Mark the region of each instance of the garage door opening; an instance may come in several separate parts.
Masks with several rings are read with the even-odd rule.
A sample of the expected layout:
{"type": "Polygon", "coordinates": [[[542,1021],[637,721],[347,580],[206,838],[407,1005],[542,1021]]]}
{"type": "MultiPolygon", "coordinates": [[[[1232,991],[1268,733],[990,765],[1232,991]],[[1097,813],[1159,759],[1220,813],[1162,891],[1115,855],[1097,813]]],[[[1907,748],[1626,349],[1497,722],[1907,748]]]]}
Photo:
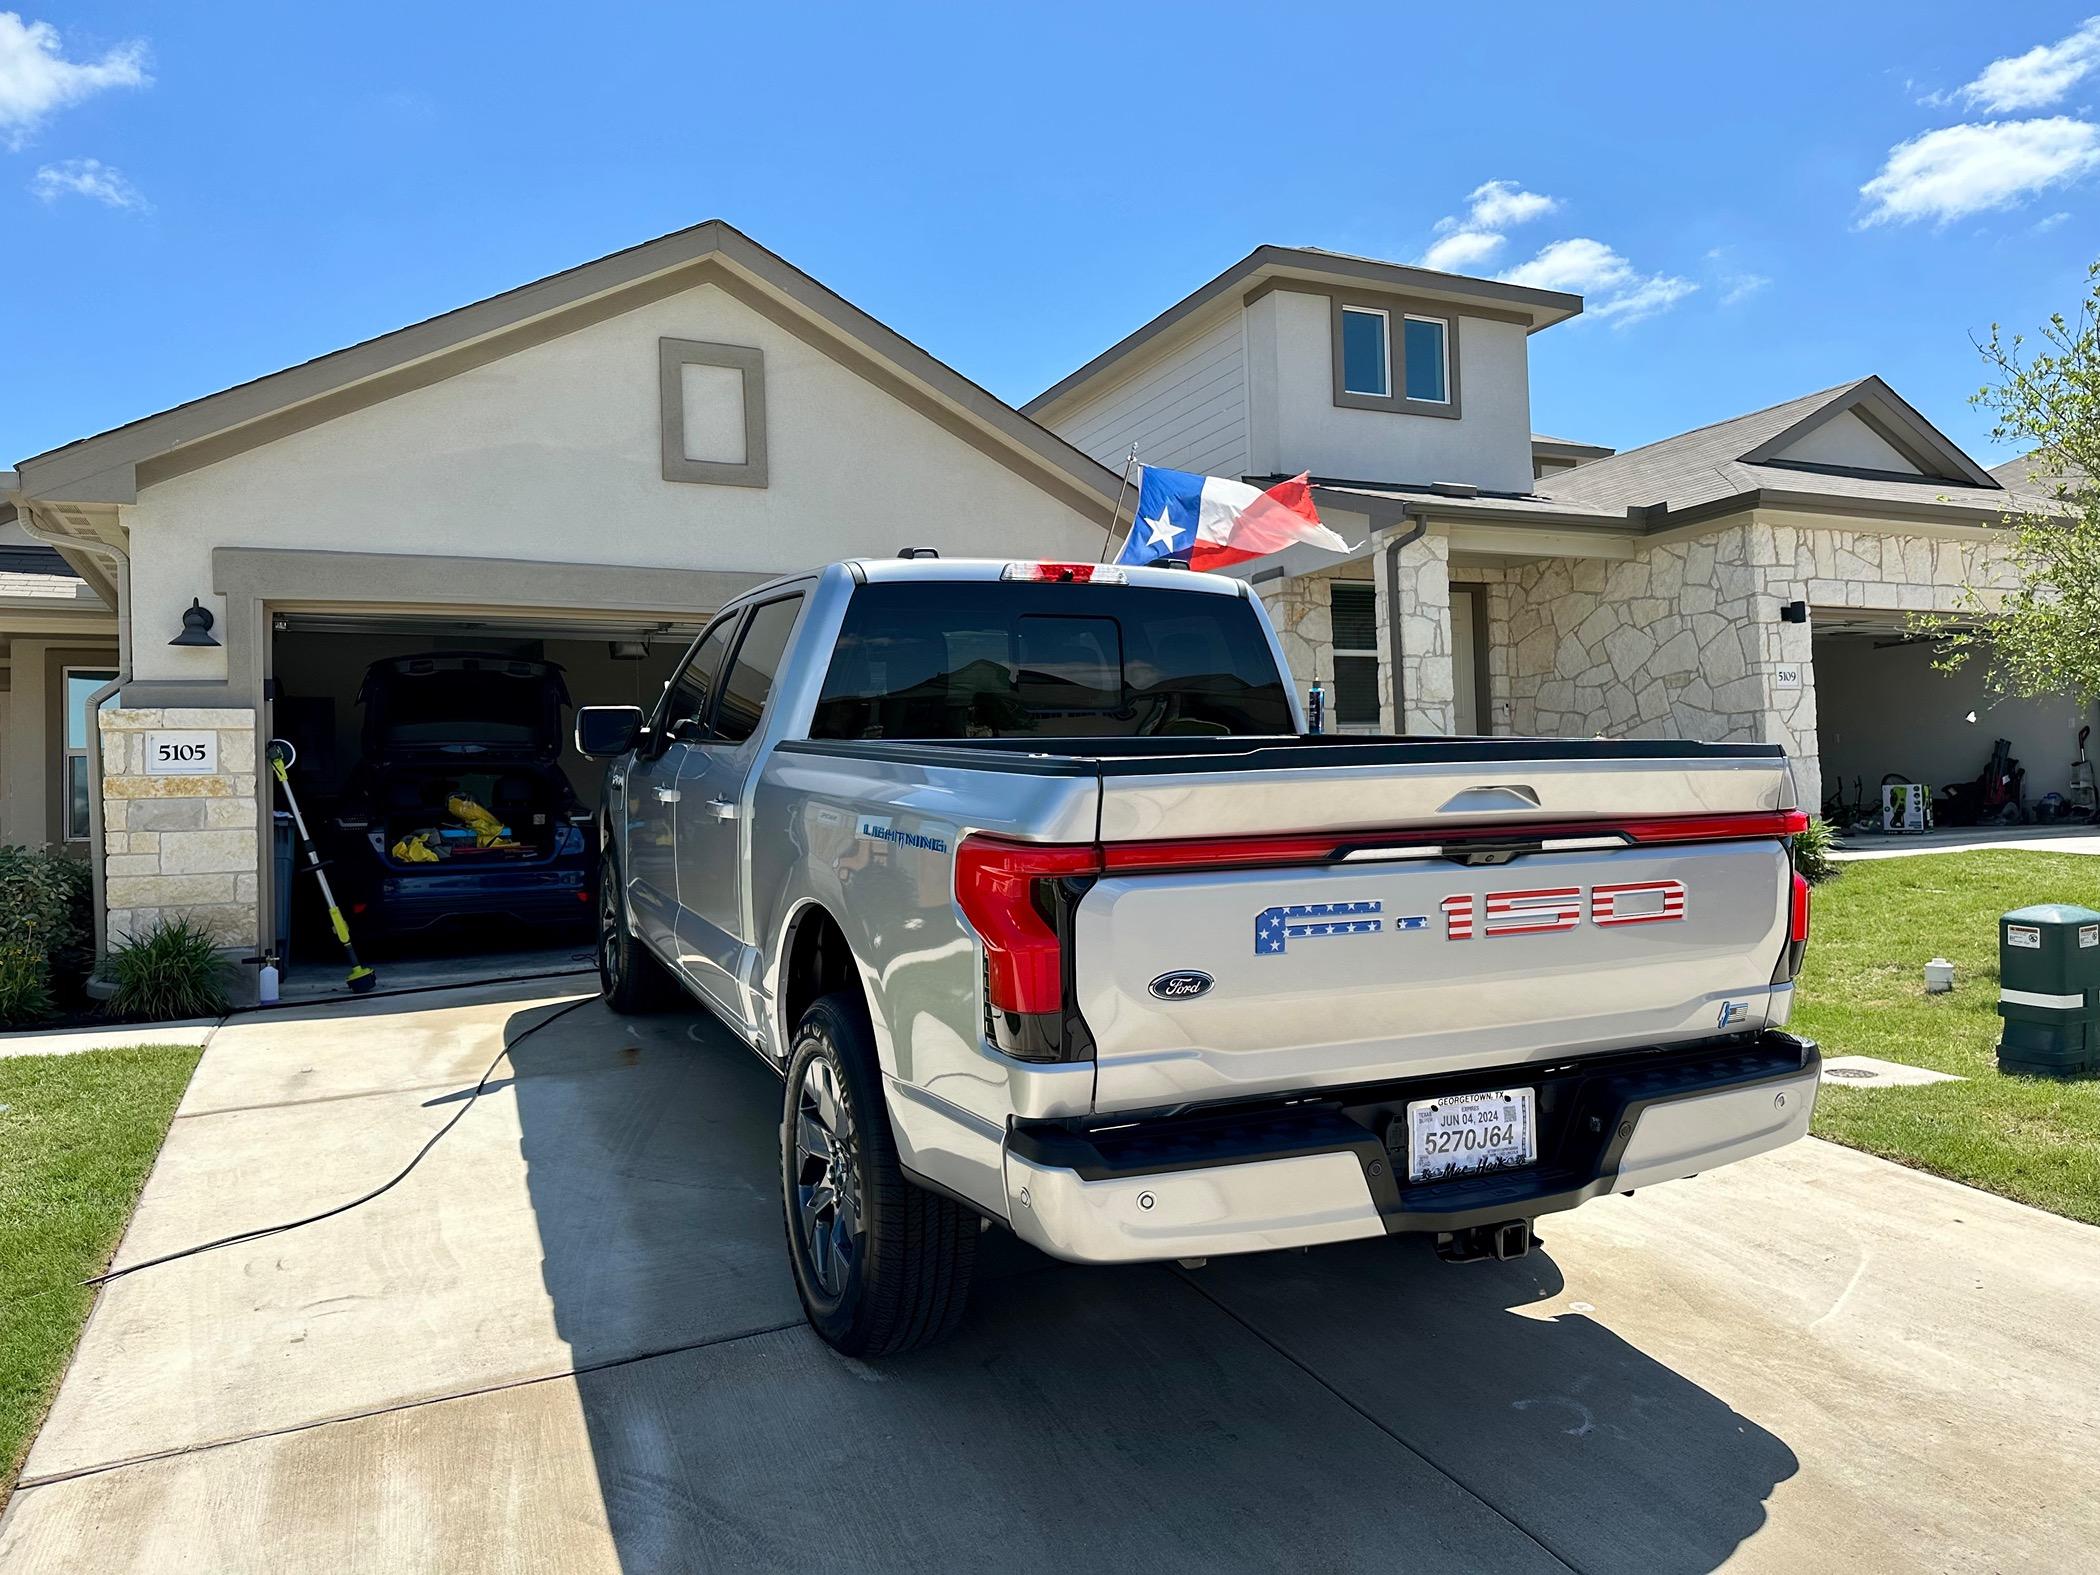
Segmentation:
{"type": "Polygon", "coordinates": [[[2071,777],[2080,728],[2094,722],[2096,713],[2068,696],[2027,701],[1994,693],[1986,683],[1987,660],[1980,652],[1954,673],[1936,669],[1934,646],[1908,629],[1904,612],[1819,607],[1813,613],[1812,659],[1816,694],[1817,732],[1826,817],[1865,813],[1878,825],[1881,784],[1886,780],[1923,783],[1937,791],[1977,781],[1990,763],[1996,741],[2006,739],[2022,773],[2018,824],[2067,819],[2058,808],[2077,804],[2071,777]]]}
{"type": "MultiPolygon", "coordinates": [[[[281,611],[272,613],[271,732],[298,752],[292,779],[359,952],[379,967],[383,989],[586,971],[594,966],[597,873],[594,819],[602,803],[603,765],[577,755],[572,738],[575,707],[599,704],[653,705],[699,623],[586,622],[281,611]]],[[[343,987],[343,962],[312,877],[282,852],[273,864],[276,920],[288,999],[330,993],[343,987]]]]}

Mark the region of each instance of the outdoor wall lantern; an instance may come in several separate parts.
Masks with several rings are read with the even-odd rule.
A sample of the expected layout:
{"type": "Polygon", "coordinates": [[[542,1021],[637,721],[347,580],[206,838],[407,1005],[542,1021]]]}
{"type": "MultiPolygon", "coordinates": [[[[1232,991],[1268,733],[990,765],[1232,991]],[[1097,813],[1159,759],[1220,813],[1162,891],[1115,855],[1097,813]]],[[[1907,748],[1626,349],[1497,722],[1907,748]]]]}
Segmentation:
{"type": "Polygon", "coordinates": [[[1782,621],[1791,623],[1804,624],[1808,622],[1808,607],[1805,601],[1798,600],[1782,604],[1780,611],[1782,621]]]}
{"type": "Polygon", "coordinates": [[[215,619],[211,611],[202,607],[200,600],[193,598],[192,607],[181,614],[183,630],[168,643],[173,647],[218,647],[221,643],[210,632],[215,619]]]}

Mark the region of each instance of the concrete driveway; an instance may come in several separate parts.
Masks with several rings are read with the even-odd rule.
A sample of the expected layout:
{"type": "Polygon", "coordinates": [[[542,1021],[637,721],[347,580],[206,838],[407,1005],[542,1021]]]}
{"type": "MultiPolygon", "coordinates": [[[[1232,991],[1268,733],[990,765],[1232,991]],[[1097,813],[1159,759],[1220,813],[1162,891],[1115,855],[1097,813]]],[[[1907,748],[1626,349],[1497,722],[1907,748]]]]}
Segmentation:
{"type": "MultiPolygon", "coordinates": [[[[778,1082],[710,1025],[688,1018],[619,1021],[593,1002],[524,1042],[501,1080],[406,1183],[369,1205],[309,1229],[148,1271],[109,1288],[0,1528],[0,1570],[1276,1569],[1632,1571],[2086,1569],[2100,1531],[2100,1232],[1820,1143],[1545,1222],[1543,1250],[1514,1265],[1442,1266],[1418,1243],[1368,1244],[1208,1266],[1091,1271],[1049,1263],[996,1232],[970,1324],[949,1346],[877,1367],[839,1360],[803,1328],[783,1257],[773,1142],[778,1082]]],[[[466,1095],[500,1041],[549,1014],[543,986],[517,985],[244,1017],[218,1033],[187,1096],[118,1261],[326,1207],[390,1175],[466,1095]]]]}

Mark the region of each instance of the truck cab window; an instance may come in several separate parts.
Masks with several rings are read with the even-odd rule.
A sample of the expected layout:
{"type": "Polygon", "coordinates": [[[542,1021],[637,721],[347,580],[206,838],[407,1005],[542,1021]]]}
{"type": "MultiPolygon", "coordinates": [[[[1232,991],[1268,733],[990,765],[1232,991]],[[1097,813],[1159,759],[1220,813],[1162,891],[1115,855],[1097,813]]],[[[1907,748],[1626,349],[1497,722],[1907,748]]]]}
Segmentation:
{"type": "Polygon", "coordinates": [[[1273,736],[1295,731],[1289,697],[1254,609],[1240,598],[1141,586],[1050,585],[929,581],[872,584],[855,591],[811,728],[813,738],[935,740],[1026,737],[1273,736]]]}
{"type": "Polygon", "coordinates": [[[801,606],[800,595],[762,604],[751,613],[744,637],[722,688],[712,736],[728,743],[742,743],[757,730],[801,606]]]}
{"type": "MultiPolygon", "coordinates": [[[[740,618],[732,614],[715,625],[697,643],[668,690],[656,730],[657,740],[667,740],[674,736],[681,725],[704,722],[723,661],[740,618]]],[[[687,737],[699,736],[690,724],[683,730],[687,737]]]]}

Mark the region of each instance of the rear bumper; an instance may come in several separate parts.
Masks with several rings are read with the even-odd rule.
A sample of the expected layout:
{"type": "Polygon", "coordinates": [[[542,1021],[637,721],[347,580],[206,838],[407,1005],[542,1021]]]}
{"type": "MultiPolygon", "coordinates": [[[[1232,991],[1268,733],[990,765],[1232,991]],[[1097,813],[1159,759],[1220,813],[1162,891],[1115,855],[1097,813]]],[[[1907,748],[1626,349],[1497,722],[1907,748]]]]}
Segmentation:
{"type": "Polygon", "coordinates": [[[1769,1150],[1807,1135],[1822,1062],[1814,1043],[1771,1031],[1723,1044],[1611,1057],[1562,1068],[1514,1068],[1349,1091],[1330,1103],[1202,1112],[1092,1132],[1068,1123],[1018,1123],[1008,1135],[1003,1161],[1010,1223],[1023,1238],[1054,1256],[1081,1262],[1124,1262],[1234,1254],[1401,1233],[1455,1231],[1571,1209],[1594,1197],[1678,1179],[1769,1150]],[[1531,1085],[1539,1090],[1540,1160],[1520,1170],[1421,1184],[1408,1183],[1404,1131],[1394,1123],[1407,1101],[1462,1088],[1531,1085]]]}

